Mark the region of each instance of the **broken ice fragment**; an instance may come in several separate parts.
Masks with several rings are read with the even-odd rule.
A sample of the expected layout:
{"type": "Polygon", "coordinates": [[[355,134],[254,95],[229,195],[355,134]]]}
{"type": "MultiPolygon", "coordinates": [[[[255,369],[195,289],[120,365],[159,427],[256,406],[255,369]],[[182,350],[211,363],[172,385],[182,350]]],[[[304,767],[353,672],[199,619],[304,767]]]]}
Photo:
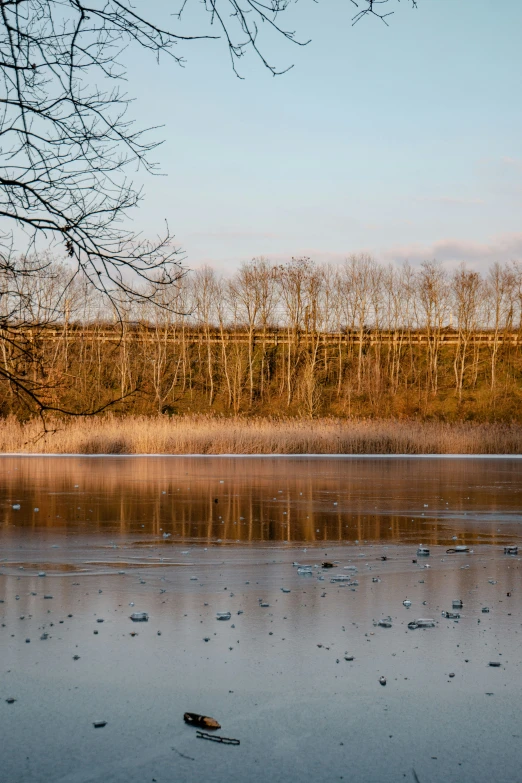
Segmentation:
{"type": "Polygon", "coordinates": [[[419,628],[426,628],[435,627],[435,621],[430,618],[421,618],[408,623],[408,628],[412,630],[419,628]]]}
{"type": "Polygon", "coordinates": [[[130,615],[130,619],[135,622],[147,622],[149,618],[149,617],[148,613],[144,612],[135,612],[130,615]]]}

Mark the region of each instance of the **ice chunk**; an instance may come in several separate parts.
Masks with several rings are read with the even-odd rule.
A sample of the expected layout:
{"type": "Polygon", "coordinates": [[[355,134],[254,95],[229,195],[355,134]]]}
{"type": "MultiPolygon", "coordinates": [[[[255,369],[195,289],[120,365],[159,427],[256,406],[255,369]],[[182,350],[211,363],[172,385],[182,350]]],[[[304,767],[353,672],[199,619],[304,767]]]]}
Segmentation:
{"type": "Polygon", "coordinates": [[[435,627],[435,621],[430,618],[420,618],[407,624],[409,629],[426,628],[435,627]]]}
{"type": "Polygon", "coordinates": [[[148,613],[144,612],[135,612],[130,615],[130,619],[135,622],[147,622],[149,618],[149,617],[148,613]]]}
{"type": "Polygon", "coordinates": [[[468,546],[464,545],[458,545],[453,548],[446,549],[446,553],[470,553],[470,550],[468,546]]]}

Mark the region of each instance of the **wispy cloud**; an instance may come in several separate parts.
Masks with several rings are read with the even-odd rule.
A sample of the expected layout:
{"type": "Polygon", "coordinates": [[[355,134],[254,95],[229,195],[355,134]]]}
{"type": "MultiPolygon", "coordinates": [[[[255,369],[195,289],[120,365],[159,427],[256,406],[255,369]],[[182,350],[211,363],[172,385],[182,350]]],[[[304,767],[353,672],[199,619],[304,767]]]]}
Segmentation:
{"type": "MultiPolygon", "coordinates": [[[[352,253],[369,253],[382,263],[401,263],[406,260],[415,265],[423,261],[435,259],[451,269],[461,262],[465,262],[475,269],[485,269],[494,261],[522,260],[522,232],[494,236],[484,242],[468,239],[445,238],[431,242],[416,242],[385,246],[348,247],[344,250],[328,250],[315,246],[297,246],[290,252],[279,251],[262,253],[274,264],[286,263],[293,257],[307,256],[319,263],[340,264],[352,253]]],[[[232,271],[238,267],[242,261],[249,260],[252,256],[234,253],[225,257],[204,255],[198,258],[189,258],[188,266],[196,269],[206,264],[223,271],[232,271]]]]}
{"type": "Polygon", "coordinates": [[[518,170],[522,170],[522,159],[505,156],[501,158],[501,162],[505,165],[511,168],[518,170]]]}
{"type": "Polygon", "coordinates": [[[442,262],[456,262],[465,261],[473,264],[496,261],[504,261],[522,258],[522,232],[493,236],[488,241],[482,242],[472,240],[450,239],[441,239],[431,243],[415,243],[400,245],[383,250],[382,256],[388,260],[398,261],[406,259],[414,262],[434,258],[442,262]]]}
{"type": "Polygon", "coordinates": [[[446,196],[442,196],[438,197],[424,197],[419,199],[419,201],[449,205],[459,205],[463,206],[472,205],[481,205],[486,203],[483,199],[477,198],[469,198],[446,196]]]}
{"type": "Polygon", "coordinates": [[[226,241],[235,240],[245,240],[257,241],[267,239],[280,239],[281,235],[276,233],[229,229],[225,229],[218,231],[200,232],[188,234],[186,238],[203,239],[209,239],[226,241]]]}
{"type": "MultiPolygon", "coordinates": [[[[326,262],[334,264],[340,263],[352,253],[368,253],[385,263],[399,263],[405,260],[415,263],[435,259],[448,266],[452,266],[463,261],[473,266],[485,266],[494,261],[522,260],[522,232],[494,236],[483,242],[469,239],[444,238],[431,242],[422,243],[418,242],[388,246],[356,247],[347,248],[344,252],[326,251],[316,247],[302,248],[291,255],[306,255],[320,262],[326,262]]],[[[268,254],[271,259],[283,260],[289,258],[289,254],[268,254]]]]}

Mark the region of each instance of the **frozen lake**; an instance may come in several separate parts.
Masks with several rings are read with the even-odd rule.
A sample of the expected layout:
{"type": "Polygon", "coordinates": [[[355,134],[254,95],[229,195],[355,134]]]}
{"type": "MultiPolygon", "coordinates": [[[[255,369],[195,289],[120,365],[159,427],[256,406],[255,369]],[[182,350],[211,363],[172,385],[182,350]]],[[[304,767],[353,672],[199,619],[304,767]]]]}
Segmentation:
{"type": "Polygon", "coordinates": [[[300,781],[304,779],[373,781],[513,781],[519,778],[522,759],[519,705],[522,692],[522,588],[519,556],[504,555],[504,546],[522,544],[522,461],[515,458],[453,458],[1,457],[0,462],[0,704],[4,750],[0,778],[11,783],[114,781],[300,781]],[[222,724],[216,735],[240,739],[239,747],[202,740],[183,720],[185,710],[212,716],[222,724]],[[410,630],[407,624],[418,618],[433,618],[436,627],[410,630]],[[147,612],[148,622],[132,623],[132,612],[147,612]],[[445,550],[466,544],[472,552],[454,555],[445,550]],[[415,555],[420,542],[430,548],[429,558],[415,555]],[[229,621],[216,620],[216,612],[231,611],[229,621]],[[311,573],[299,573],[294,561],[311,567],[311,573]],[[377,621],[390,617],[392,627],[380,627],[377,621]],[[461,614],[457,620],[441,616],[448,611],[461,614]],[[330,581],[340,574],[351,581],[330,581]]]}

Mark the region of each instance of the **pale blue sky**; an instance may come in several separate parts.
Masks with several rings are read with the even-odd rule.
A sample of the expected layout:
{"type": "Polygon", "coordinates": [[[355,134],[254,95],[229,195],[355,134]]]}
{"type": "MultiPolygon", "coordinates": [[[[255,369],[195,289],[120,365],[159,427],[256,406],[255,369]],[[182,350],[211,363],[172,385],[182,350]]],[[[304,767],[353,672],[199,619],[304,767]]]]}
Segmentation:
{"type": "MultiPolygon", "coordinates": [[[[288,23],[302,39],[313,38],[308,47],[298,48],[282,40],[265,40],[269,61],[281,66],[295,62],[294,70],[275,79],[250,57],[242,66],[243,82],[233,75],[224,44],[210,41],[186,44],[182,50],[188,62],[183,70],[168,61],[158,65],[139,52],[130,63],[129,90],[138,99],[131,110],[141,123],[164,124],[165,143],[156,156],[166,177],[146,180],[146,199],[135,219],[148,235],[158,232],[165,218],[185,249],[189,267],[209,263],[226,270],[253,256],[265,255],[278,261],[303,253],[319,260],[340,260],[352,251],[367,250],[383,260],[438,258],[443,262],[465,261],[482,268],[494,259],[522,258],[522,1],[510,0],[419,0],[416,12],[403,0],[387,26],[368,18],[352,28],[350,20],[355,9],[347,0],[298,0],[288,23]]],[[[196,31],[196,5],[179,30],[196,31]]]]}

